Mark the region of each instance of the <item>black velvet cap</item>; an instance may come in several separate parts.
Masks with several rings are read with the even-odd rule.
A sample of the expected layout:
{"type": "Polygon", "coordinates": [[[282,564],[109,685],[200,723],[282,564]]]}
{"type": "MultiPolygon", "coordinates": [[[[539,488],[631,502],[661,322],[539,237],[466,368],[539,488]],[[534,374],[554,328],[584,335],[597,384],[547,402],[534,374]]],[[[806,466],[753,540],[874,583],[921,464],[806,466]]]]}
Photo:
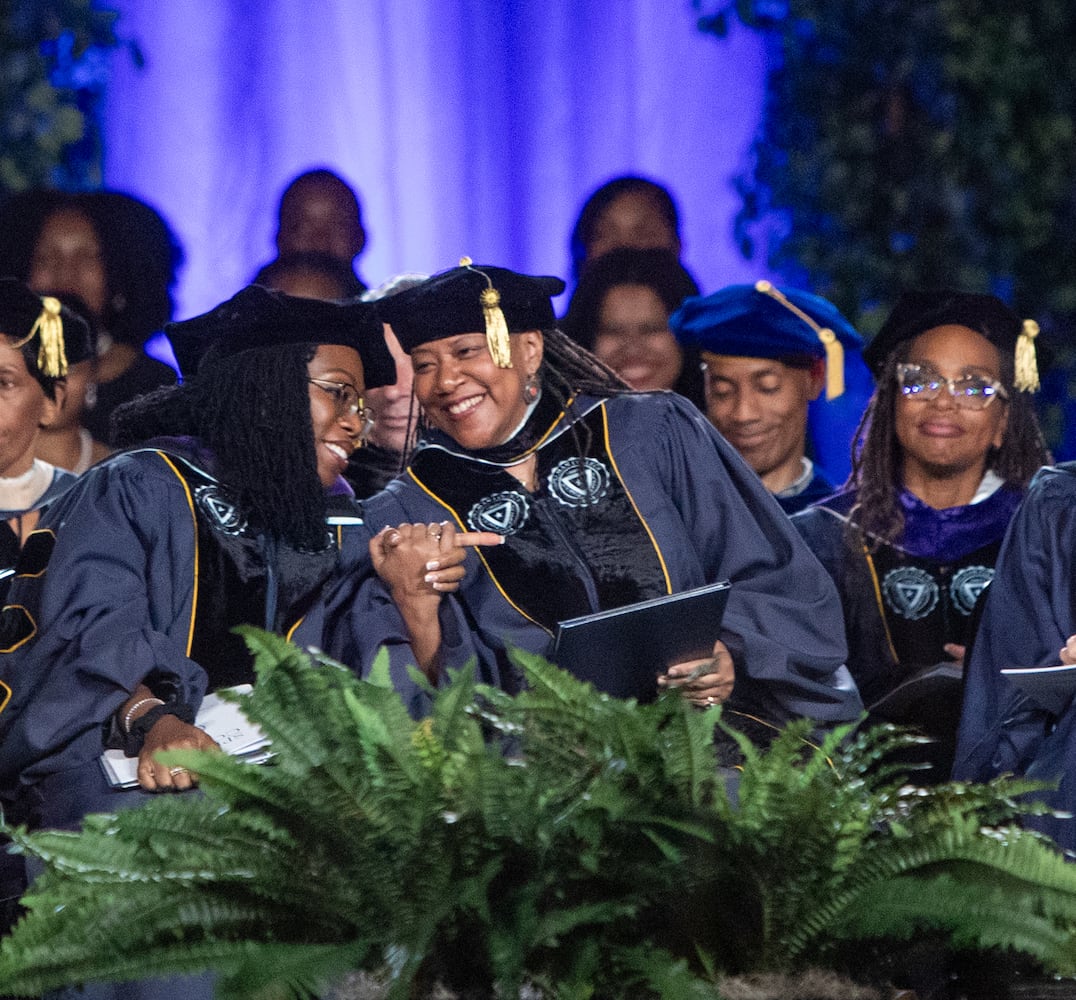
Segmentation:
{"type": "Polygon", "coordinates": [[[466,264],[434,275],[418,285],[377,302],[382,320],[391,326],[403,349],[409,354],[421,344],[467,333],[488,332],[487,318],[488,307],[482,299],[492,288],[499,296],[498,305],[509,333],[548,329],[557,325],[551,297],[564,292],[565,284],[560,278],[549,276],[531,276],[494,266],[466,264]]]}
{"type": "Polygon", "coordinates": [[[362,357],[365,389],[394,384],[396,377],[395,364],[385,343],[382,325],[374,306],[356,299],[338,302],[292,296],[257,285],[250,285],[225,302],[201,316],[166,325],[165,331],[171,342],[182,373],[187,377],[193,375],[210,347],[217,347],[217,357],[230,357],[251,349],[303,343],[340,345],[354,348],[362,357]]]}
{"type": "Polygon", "coordinates": [[[17,341],[39,339],[38,368],[42,375],[53,378],[66,376],[67,367],[94,357],[93,339],[87,321],[53,297],[37,295],[15,278],[2,278],[0,282],[0,333],[17,341]]]}
{"type": "Polygon", "coordinates": [[[902,294],[883,326],[864,351],[864,358],[875,375],[879,375],[889,355],[901,344],[928,330],[947,325],[959,325],[978,332],[1005,354],[1013,355],[1024,324],[1016,313],[995,296],[944,289],[935,291],[912,291],[902,294]]]}

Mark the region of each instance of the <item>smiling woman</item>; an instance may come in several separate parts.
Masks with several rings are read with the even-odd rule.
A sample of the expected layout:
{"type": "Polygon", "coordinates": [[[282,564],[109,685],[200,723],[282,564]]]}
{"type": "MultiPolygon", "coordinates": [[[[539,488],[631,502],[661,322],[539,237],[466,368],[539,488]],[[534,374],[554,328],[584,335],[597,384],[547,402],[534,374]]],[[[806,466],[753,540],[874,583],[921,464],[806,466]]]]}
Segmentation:
{"type": "Polygon", "coordinates": [[[708,657],[682,662],[656,662],[635,693],[644,700],[673,687],[699,708],[727,701],[734,708],[778,723],[799,715],[829,722],[856,716],[861,704],[844,670],[839,614],[832,585],[756,478],[692,405],[673,393],[635,393],[607,367],[556,329],[551,300],[564,282],[466,262],[382,302],[382,318],[391,324],[414,369],[414,390],[426,423],[406,472],[363,504],[364,526],[346,539],[338,580],[324,610],[324,628],[309,640],[365,674],[381,646],[388,646],[394,679],[416,716],[429,709],[426,688],[413,682],[406,667],[418,663],[435,684],[474,656],[481,680],[516,692],[522,680],[508,653],[511,645],[552,658],[557,622],[728,579],[733,581],[722,630],[715,626],[708,657]],[[447,597],[422,587],[424,566],[405,566],[396,558],[397,524],[429,524],[420,537],[439,539],[447,529],[500,536],[504,542],[466,555],[467,572],[457,592],[447,597]],[[369,587],[371,559],[389,592],[369,587]]]}
{"type": "Polygon", "coordinates": [[[842,600],[850,651],[848,664],[867,704],[884,719],[919,725],[940,741],[932,755],[942,778],[949,772],[959,709],[959,678],[977,599],[990,581],[1002,538],[1033,474],[1048,459],[1028,391],[1038,382],[1033,370],[1035,325],[1023,322],[995,297],[951,292],[905,294],[865,354],[879,382],[864,419],[862,444],[855,458],[851,483],[842,493],[794,517],[793,522],[835,580],[842,600]],[[904,681],[949,660],[951,681],[946,691],[886,700],[904,681]]]}
{"type": "Polygon", "coordinates": [[[699,294],[698,286],[673,253],[663,248],[619,247],[588,263],[572,296],[562,327],[565,333],[603,361],[635,390],[646,391],[673,389],[701,407],[703,398],[697,351],[680,346],[669,328],[669,317],[687,297],[699,294]]]}
{"type": "Polygon", "coordinates": [[[372,306],[297,299],[252,285],[208,314],[171,326],[169,332],[186,377],[184,385],[160,390],[120,410],[119,431],[127,450],[90,469],[42,519],[25,552],[0,622],[0,684],[9,697],[0,714],[0,793],[5,815],[36,827],[73,828],[87,812],[136,806],[147,793],[190,789],[197,776],[157,761],[160,750],[214,745],[191,721],[206,691],[254,680],[250,655],[231,628],[246,622],[284,633],[300,617],[336,561],[337,539],[325,519],[338,506],[349,509],[350,492],[340,475],[364,428],[362,392],[393,377],[393,368],[372,306]],[[118,794],[107,786],[98,758],[112,745],[137,758],[140,790],[118,794]]]}
{"type": "MultiPolygon", "coordinates": [[[[137,807],[147,794],[191,789],[197,775],[157,760],[162,750],[216,745],[191,722],[206,692],[254,680],[251,656],[232,628],[244,622],[285,634],[300,618],[336,562],[339,535],[326,524],[331,514],[354,516],[350,491],[340,475],[364,431],[363,391],[393,378],[394,372],[372,305],[299,299],[252,285],[205,315],[172,325],[168,331],[186,378],[182,386],[162,389],[121,409],[117,428],[125,450],[89,470],[47,513],[27,546],[0,622],[0,701],[0,798],[6,818],[45,828],[74,829],[87,812],[137,807]],[[137,758],[138,789],[117,794],[106,781],[98,758],[110,746],[137,758]]],[[[193,984],[184,983],[183,996],[201,996],[193,984]]]]}

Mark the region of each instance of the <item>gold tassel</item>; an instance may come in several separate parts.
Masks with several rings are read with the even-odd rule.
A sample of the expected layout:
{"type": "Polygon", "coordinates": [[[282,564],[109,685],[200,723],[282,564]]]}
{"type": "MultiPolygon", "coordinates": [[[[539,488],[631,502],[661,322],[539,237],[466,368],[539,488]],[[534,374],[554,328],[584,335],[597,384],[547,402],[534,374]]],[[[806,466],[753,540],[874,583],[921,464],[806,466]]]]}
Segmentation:
{"type": "Polygon", "coordinates": [[[1034,339],[1039,333],[1039,325],[1033,319],[1027,319],[1023,321],[1021,332],[1017,340],[1015,352],[1015,360],[1014,387],[1019,391],[1035,392],[1040,386],[1034,339]]]}
{"type": "Polygon", "coordinates": [[[842,395],[845,389],[844,380],[844,351],[843,346],[833,331],[828,328],[821,328],[817,332],[819,338],[822,342],[826,353],[826,399],[829,401],[842,395]]]}
{"type": "Polygon", "coordinates": [[[65,377],[68,373],[68,363],[66,358],[61,311],[61,303],[55,298],[45,295],[41,300],[43,308],[27,335],[12,346],[17,349],[28,343],[35,335],[39,337],[40,343],[37,361],[38,370],[47,377],[58,378],[65,377]]]}
{"type": "Polygon", "coordinates": [[[768,281],[760,280],[755,283],[755,290],[772,298],[781,304],[809,326],[815,332],[825,351],[826,385],[826,397],[827,401],[841,396],[845,391],[844,374],[844,347],[832,329],[822,327],[806,313],[800,309],[768,281]]]}
{"type": "Polygon", "coordinates": [[[460,266],[471,270],[485,278],[488,287],[481,292],[480,299],[482,307],[488,349],[495,364],[501,369],[513,368],[511,354],[509,332],[504,314],[500,307],[500,293],[493,287],[491,279],[483,272],[473,267],[470,257],[461,257],[460,266]]]}

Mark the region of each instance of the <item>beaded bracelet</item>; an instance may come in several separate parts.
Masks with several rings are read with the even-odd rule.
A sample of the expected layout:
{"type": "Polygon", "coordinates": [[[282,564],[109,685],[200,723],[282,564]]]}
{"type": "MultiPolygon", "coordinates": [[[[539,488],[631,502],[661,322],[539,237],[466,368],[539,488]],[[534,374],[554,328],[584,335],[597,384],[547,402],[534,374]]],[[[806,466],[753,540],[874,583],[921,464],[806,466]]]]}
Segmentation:
{"type": "Polygon", "coordinates": [[[123,716],[122,725],[122,731],[125,736],[130,732],[133,714],[141,706],[152,702],[158,705],[165,704],[164,700],[153,696],[149,696],[138,700],[133,704],[123,716]]]}
{"type": "Polygon", "coordinates": [[[124,736],[124,752],[127,757],[137,757],[144,745],[146,736],[155,723],[164,716],[171,715],[188,724],[193,723],[195,716],[194,710],[188,704],[177,702],[161,703],[146,712],[133,722],[129,730],[124,736]]]}

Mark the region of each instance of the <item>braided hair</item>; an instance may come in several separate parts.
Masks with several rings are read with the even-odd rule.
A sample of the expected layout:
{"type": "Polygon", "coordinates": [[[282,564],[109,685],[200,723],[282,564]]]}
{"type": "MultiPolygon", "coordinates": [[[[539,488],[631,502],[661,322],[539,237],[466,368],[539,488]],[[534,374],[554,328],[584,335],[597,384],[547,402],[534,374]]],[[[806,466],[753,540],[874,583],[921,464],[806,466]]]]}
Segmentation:
{"type": "MultiPolygon", "coordinates": [[[[850,532],[871,536],[881,542],[891,542],[900,537],[904,527],[904,516],[899,500],[902,477],[902,452],[896,433],[896,408],[899,397],[897,367],[908,358],[911,342],[906,340],[887,358],[877,381],[875,391],[853,439],[852,470],[845,487],[857,490],[857,500],[848,523],[850,532]]],[[[1008,405],[1008,418],[1001,447],[988,452],[985,464],[1012,488],[1024,490],[1037,470],[1051,459],[1036,417],[1031,394],[1013,389],[1014,367],[1012,354],[1001,350],[1000,380],[1008,393],[1008,400],[993,405],[1008,405]]]]}
{"type": "Polygon", "coordinates": [[[316,351],[310,343],[252,349],[222,359],[214,347],[208,351],[196,374],[181,386],[165,387],[120,407],[112,418],[115,441],[124,448],[158,436],[194,436],[210,448],[216,460],[216,474],[253,527],[304,551],[321,551],[326,543],[324,490],[318,477],[307,381],[307,365],[316,351]]]}

